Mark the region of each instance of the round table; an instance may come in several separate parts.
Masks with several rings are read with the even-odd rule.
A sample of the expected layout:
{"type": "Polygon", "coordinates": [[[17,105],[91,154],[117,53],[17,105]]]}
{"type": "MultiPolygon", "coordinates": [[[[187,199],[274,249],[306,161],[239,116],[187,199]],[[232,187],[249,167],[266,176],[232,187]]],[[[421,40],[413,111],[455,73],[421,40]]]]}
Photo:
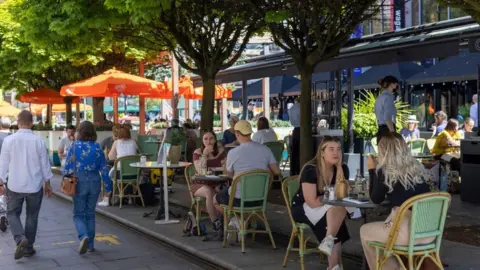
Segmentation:
{"type": "Polygon", "coordinates": [[[193,181],[200,182],[217,183],[219,184],[227,182],[233,179],[227,176],[223,176],[207,175],[196,175],[190,180],[193,181]]]}
{"type": "MultiPolygon", "coordinates": [[[[166,164],[166,167],[164,164],[154,161],[152,162],[141,163],[139,162],[131,163],[130,166],[135,168],[144,169],[164,169],[163,176],[163,200],[160,200],[160,204],[157,213],[155,224],[175,224],[181,222],[178,220],[170,220],[169,217],[170,212],[168,202],[168,189],[166,188],[168,185],[168,181],[167,176],[166,169],[175,169],[182,168],[186,167],[192,163],[186,162],[180,162],[177,164],[166,164]],[[164,220],[160,220],[162,215],[162,211],[164,216],[164,220]]],[[[172,216],[176,216],[176,215],[172,213],[172,216]]]]}

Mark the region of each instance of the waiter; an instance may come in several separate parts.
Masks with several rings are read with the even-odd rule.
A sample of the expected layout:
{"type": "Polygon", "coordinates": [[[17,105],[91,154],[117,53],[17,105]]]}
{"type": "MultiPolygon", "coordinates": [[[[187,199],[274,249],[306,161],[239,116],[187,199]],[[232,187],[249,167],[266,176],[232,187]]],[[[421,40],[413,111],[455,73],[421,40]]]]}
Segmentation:
{"type": "Polygon", "coordinates": [[[300,96],[295,100],[295,104],[288,110],[288,114],[290,122],[294,127],[292,134],[292,138],[290,144],[290,150],[291,154],[290,159],[290,176],[298,175],[300,172],[300,101],[299,103],[300,96]]]}
{"type": "Polygon", "coordinates": [[[381,94],[377,98],[375,102],[375,113],[377,121],[378,127],[377,139],[377,143],[379,142],[381,137],[387,135],[387,134],[396,132],[396,117],[397,113],[394,102],[395,100],[394,96],[394,92],[398,87],[398,80],[396,77],[389,75],[378,81],[379,84],[383,90],[381,94]]]}

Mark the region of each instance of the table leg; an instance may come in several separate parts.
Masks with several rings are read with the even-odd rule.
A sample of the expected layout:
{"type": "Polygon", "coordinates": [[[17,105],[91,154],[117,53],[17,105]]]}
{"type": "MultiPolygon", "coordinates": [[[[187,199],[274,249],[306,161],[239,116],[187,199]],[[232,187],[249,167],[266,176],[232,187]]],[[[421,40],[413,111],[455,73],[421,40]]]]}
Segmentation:
{"type": "MultiPolygon", "coordinates": [[[[163,209],[160,205],[159,212],[157,212],[157,218],[159,214],[160,213],[164,213],[164,217],[166,217],[162,220],[157,220],[156,219],[155,224],[165,225],[163,224],[176,224],[180,222],[179,220],[170,220],[169,218],[170,210],[169,212],[168,197],[168,183],[167,168],[166,165],[163,169],[163,209]],[[160,210],[164,210],[165,211],[160,212],[160,210]]],[[[166,155],[164,155],[163,165],[164,164],[166,164],[166,155]]],[[[171,215],[174,216],[175,218],[175,215],[171,215]]]]}
{"type": "MultiPolygon", "coordinates": [[[[362,269],[365,270],[370,270],[370,269],[367,262],[365,255],[363,255],[362,258],[362,269]]],[[[367,222],[367,209],[361,209],[361,211],[363,219],[363,224],[366,224],[367,222]]]]}

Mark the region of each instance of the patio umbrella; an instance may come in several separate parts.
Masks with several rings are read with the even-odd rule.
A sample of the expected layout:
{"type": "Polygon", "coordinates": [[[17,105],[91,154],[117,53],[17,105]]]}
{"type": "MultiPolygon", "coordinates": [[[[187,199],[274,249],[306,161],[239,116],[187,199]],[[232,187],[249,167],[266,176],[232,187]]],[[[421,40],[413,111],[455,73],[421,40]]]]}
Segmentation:
{"type": "MultiPolygon", "coordinates": [[[[59,113],[66,112],[66,104],[54,104],[52,107],[52,113],[59,113]]],[[[38,104],[40,105],[32,106],[31,112],[35,114],[42,114],[42,111],[46,109],[48,105],[44,104],[38,104]]],[[[92,109],[92,107],[90,105],[80,104],[80,110],[82,111],[86,110],[87,111],[91,111],[92,109]]],[[[72,107],[72,111],[76,111],[76,107],[72,107]]]]}
{"type": "MultiPolygon", "coordinates": [[[[21,95],[17,96],[17,100],[24,103],[39,104],[63,104],[65,103],[63,95],[62,97],[59,92],[51,89],[38,89],[31,92],[21,94],[21,95]]],[[[77,97],[73,99],[72,103],[80,103],[80,98],[77,97]]]]}
{"type": "MultiPolygon", "coordinates": [[[[201,100],[203,97],[203,87],[199,87],[195,88],[191,79],[188,75],[179,77],[179,96],[183,96],[186,99],[190,99],[201,100]]],[[[215,99],[230,98],[232,97],[232,93],[231,89],[223,87],[222,85],[215,85],[215,99]]],[[[170,92],[172,88],[172,81],[167,81],[169,82],[165,82],[165,86],[170,92]]],[[[171,94],[170,97],[171,99],[171,94]]]]}
{"type": "Polygon", "coordinates": [[[1,100],[3,101],[0,101],[0,116],[4,116],[9,117],[17,116],[21,111],[21,110],[13,106],[9,103],[5,101],[1,100]]]}
{"type": "Polygon", "coordinates": [[[157,94],[161,94],[164,89],[164,85],[165,84],[138,76],[130,74],[114,69],[110,69],[99,75],[91,78],[67,85],[62,87],[60,93],[63,96],[113,97],[117,97],[121,95],[129,95],[148,96],[157,94]]]}

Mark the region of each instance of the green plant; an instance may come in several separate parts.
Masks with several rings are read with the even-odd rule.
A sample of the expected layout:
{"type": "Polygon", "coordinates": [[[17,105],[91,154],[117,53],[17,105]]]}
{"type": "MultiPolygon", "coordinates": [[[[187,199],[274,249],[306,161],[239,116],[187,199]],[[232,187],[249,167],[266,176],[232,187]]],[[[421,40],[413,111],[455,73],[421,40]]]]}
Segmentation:
{"type": "MultiPolygon", "coordinates": [[[[353,124],[353,129],[354,135],[358,138],[370,138],[376,136],[378,130],[378,126],[374,112],[375,102],[377,96],[370,92],[362,92],[360,98],[355,100],[353,106],[354,111],[353,124]]],[[[398,100],[394,102],[397,109],[396,127],[398,133],[402,128],[403,124],[406,120],[411,111],[409,107],[409,104],[398,100]]],[[[342,109],[341,125],[346,138],[348,135],[348,128],[347,109],[345,105],[342,109]]]]}
{"type": "Polygon", "coordinates": [[[166,122],[156,122],[158,123],[153,123],[151,126],[152,129],[163,129],[168,127],[168,123],[166,122]]]}
{"type": "Polygon", "coordinates": [[[470,117],[470,110],[471,104],[467,103],[466,104],[459,107],[458,109],[458,113],[460,116],[461,114],[464,119],[468,117],[470,117]]]}
{"type": "Polygon", "coordinates": [[[180,145],[186,141],[186,137],[185,132],[183,128],[170,128],[169,130],[170,136],[169,134],[170,140],[166,140],[171,142],[170,143],[170,144],[176,146],[180,145]]]}

